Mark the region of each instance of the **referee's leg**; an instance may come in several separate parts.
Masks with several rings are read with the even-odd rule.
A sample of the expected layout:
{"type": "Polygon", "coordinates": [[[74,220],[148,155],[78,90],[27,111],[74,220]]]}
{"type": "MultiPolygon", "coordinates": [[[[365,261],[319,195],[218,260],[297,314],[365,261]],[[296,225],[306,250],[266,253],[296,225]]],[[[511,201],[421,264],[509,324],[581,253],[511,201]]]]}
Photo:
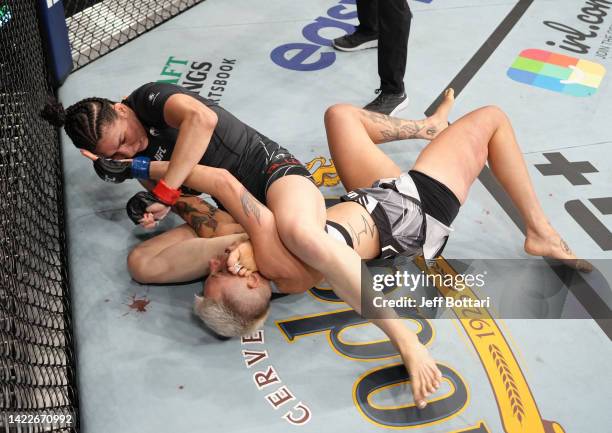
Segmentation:
{"type": "Polygon", "coordinates": [[[378,26],[379,30],[378,51],[378,69],[381,82],[381,88],[384,93],[392,93],[396,94],[404,92],[404,80],[407,58],[407,50],[412,14],[408,5],[407,0],[385,0],[378,2],[378,26]]]}
{"type": "MultiPolygon", "coordinates": [[[[357,0],[357,11],[359,22],[358,31],[368,35],[374,34],[378,34],[378,8],[379,0],[357,0]]],[[[383,3],[389,0],[382,0],[383,3]]]]}

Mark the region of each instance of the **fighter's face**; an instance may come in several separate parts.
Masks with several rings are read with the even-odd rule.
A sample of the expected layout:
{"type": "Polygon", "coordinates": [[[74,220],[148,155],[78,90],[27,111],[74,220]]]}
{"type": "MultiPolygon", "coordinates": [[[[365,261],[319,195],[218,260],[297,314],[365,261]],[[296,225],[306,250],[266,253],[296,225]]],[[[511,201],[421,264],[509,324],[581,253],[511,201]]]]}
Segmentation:
{"type": "Polygon", "coordinates": [[[245,290],[248,288],[247,283],[247,278],[234,275],[227,270],[227,255],[210,258],[209,265],[210,273],[204,285],[203,296],[213,299],[221,299],[225,290],[245,290]]]}
{"type": "Polygon", "coordinates": [[[98,141],[96,145],[96,154],[113,159],[128,159],[145,149],[148,145],[148,138],[145,129],[132,110],[124,104],[118,103],[113,106],[118,116],[113,122],[104,126],[101,132],[102,136],[98,141]]]}

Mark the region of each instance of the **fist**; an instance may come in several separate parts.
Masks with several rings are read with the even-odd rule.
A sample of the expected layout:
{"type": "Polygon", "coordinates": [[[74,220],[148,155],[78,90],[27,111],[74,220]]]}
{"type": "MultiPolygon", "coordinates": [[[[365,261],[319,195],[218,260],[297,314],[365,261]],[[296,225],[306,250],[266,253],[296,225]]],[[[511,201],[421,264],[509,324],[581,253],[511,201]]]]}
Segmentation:
{"type": "Polygon", "coordinates": [[[99,157],[93,163],[94,169],[99,177],[106,182],[117,183],[121,183],[128,179],[132,179],[131,161],[121,161],[99,157]]]}
{"type": "Polygon", "coordinates": [[[140,192],[136,194],[127,202],[126,209],[127,214],[134,224],[141,224],[146,228],[151,228],[155,226],[159,220],[163,219],[167,215],[171,208],[160,202],[154,195],[149,192],[140,192]]]}

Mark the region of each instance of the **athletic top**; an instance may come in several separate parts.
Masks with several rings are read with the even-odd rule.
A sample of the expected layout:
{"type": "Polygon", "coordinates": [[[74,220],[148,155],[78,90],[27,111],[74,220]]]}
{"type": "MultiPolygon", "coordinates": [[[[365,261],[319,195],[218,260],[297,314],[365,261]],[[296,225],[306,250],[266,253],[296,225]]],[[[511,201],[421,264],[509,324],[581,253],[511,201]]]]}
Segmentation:
{"type": "Polygon", "coordinates": [[[153,82],[144,85],[132,92],[124,102],[132,109],[145,128],[149,139],[149,146],[138,156],[147,156],[154,160],[163,161],[170,160],[177,138],[179,130],[168,125],[164,119],[163,111],[166,101],[175,94],[186,94],[196,99],[216,113],[218,121],[206,151],[199,164],[215,167],[223,168],[233,171],[239,164],[241,159],[249,145],[259,140],[262,136],[257,131],[244,123],[209,99],[204,98],[177,85],[153,82]]]}
{"type": "MultiPolygon", "coordinates": [[[[301,165],[289,152],[237,118],[214,102],[177,85],[151,82],[141,86],[131,93],[123,102],[133,110],[145,129],[150,143],[145,150],[137,154],[137,156],[146,156],[158,161],[170,161],[175,146],[179,130],[168,125],[164,119],[164,106],[169,97],[175,94],[184,94],[194,98],[216,113],[218,120],[207,148],[198,164],[226,169],[231,173],[262,203],[266,203],[265,191],[270,182],[268,178],[262,178],[271,162],[269,156],[270,148],[274,149],[293,165],[301,165]]],[[[304,169],[304,176],[310,175],[308,171],[304,169]]]]}

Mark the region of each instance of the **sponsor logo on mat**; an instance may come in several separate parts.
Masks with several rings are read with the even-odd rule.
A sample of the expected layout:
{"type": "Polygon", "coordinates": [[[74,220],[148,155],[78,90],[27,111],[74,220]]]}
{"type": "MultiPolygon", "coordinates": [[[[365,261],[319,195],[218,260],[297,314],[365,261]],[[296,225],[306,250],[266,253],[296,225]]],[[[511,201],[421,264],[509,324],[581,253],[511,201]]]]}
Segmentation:
{"type": "MultiPolygon", "coordinates": [[[[445,384],[438,395],[430,400],[426,409],[417,409],[410,400],[410,379],[395,347],[386,339],[357,337],[363,327],[370,326],[367,320],[343,303],[325,283],[308,291],[315,311],[324,304],[336,304],[336,308],[326,308],[321,312],[279,319],[275,323],[288,345],[306,345],[314,350],[325,350],[325,346],[337,355],[337,362],[352,365],[355,370],[353,384],[347,383],[344,390],[336,388],[329,392],[342,394],[351,393],[355,408],[365,421],[386,429],[416,429],[434,425],[442,427],[465,411],[473,398],[467,380],[455,366],[438,363],[445,384]],[[364,370],[357,363],[372,362],[377,364],[364,370]],[[311,346],[316,342],[318,347],[311,346]]],[[[564,429],[559,423],[543,419],[517,358],[508,341],[509,336],[484,307],[466,308],[458,307],[451,310],[458,317],[456,330],[469,346],[474,348],[490,386],[498,407],[501,426],[506,433],[564,433],[564,429]]],[[[276,410],[275,402],[290,409],[284,416],[309,419],[315,415],[284,386],[275,369],[262,363],[253,374],[253,380],[258,388],[265,384],[274,385],[278,394],[270,393],[265,397],[276,410]],[[291,408],[297,400],[301,406],[291,408]]],[[[416,313],[408,319],[414,324],[419,341],[430,346],[436,335],[435,323],[416,313]]],[[[456,270],[442,257],[429,269],[421,258],[414,263],[421,271],[443,275],[458,275],[456,270]]],[[[491,433],[497,426],[481,420],[457,429],[449,430],[449,433],[491,433]]],[[[479,296],[469,287],[464,287],[461,291],[441,285],[438,289],[442,295],[477,300],[479,296]]],[[[248,368],[253,368],[254,364],[267,358],[267,351],[249,348],[242,353],[248,368]]],[[[263,335],[257,335],[241,342],[251,347],[254,342],[263,344],[263,335]]],[[[312,403],[317,400],[317,395],[301,395],[312,403]]],[[[388,268],[393,274],[395,269],[388,268]]]]}
{"type": "MultiPolygon", "coordinates": [[[[580,24],[579,29],[566,24],[548,20],[543,22],[544,25],[563,34],[564,38],[562,42],[558,43],[552,40],[549,40],[545,43],[550,46],[558,45],[562,49],[569,52],[579,54],[589,54],[591,48],[589,39],[598,38],[601,26],[605,21],[612,4],[612,0],[587,0],[576,17],[580,24]]],[[[608,28],[608,35],[609,33],[612,28],[608,28]]]]}
{"type": "MultiPolygon", "coordinates": [[[[237,60],[224,58],[216,62],[204,61],[195,61],[169,56],[162,69],[156,82],[176,84],[180,85],[188,90],[201,96],[209,99],[218,104],[227,88],[233,71],[236,67],[237,60]]],[[[154,94],[153,99],[158,96],[154,94]]]]}
{"type": "Polygon", "coordinates": [[[507,72],[508,77],[518,82],[573,96],[585,97],[593,95],[599,87],[607,71],[601,64],[582,59],[539,49],[527,49],[521,52],[507,72]]]}
{"type": "Polygon", "coordinates": [[[328,187],[336,186],[340,183],[340,179],[336,171],[333,159],[320,156],[313,159],[305,164],[306,168],[310,171],[317,187],[325,186],[328,187]]]}
{"type": "Polygon", "coordinates": [[[320,16],[303,28],[301,33],[308,42],[296,42],[283,44],[275,48],[270,55],[272,61],[283,68],[298,71],[313,71],[325,69],[333,64],[336,59],[336,54],[331,46],[333,40],[321,34],[327,34],[331,31],[342,31],[337,36],[353,33],[355,26],[347,21],[357,19],[357,13],[355,7],[348,7],[344,5],[355,5],[357,0],[341,0],[328,10],[326,16],[320,16]]]}
{"type": "Polygon", "coordinates": [[[274,367],[270,362],[268,352],[265,348],[265,335],[262,329],[249,336],[244,336],[241,338],[242,354],[246,367],[252,371],[252,379],[257,389],[263,393],[263,397],[270,405],[274,411],[280,410],[281,418],[292,425],[299,426],[307,424],[312,419],[312,412],[308,405],[302,401],[299,401],[294,392],[289,389],[288,385],[284,383],[280,376],[274,367]]]}

